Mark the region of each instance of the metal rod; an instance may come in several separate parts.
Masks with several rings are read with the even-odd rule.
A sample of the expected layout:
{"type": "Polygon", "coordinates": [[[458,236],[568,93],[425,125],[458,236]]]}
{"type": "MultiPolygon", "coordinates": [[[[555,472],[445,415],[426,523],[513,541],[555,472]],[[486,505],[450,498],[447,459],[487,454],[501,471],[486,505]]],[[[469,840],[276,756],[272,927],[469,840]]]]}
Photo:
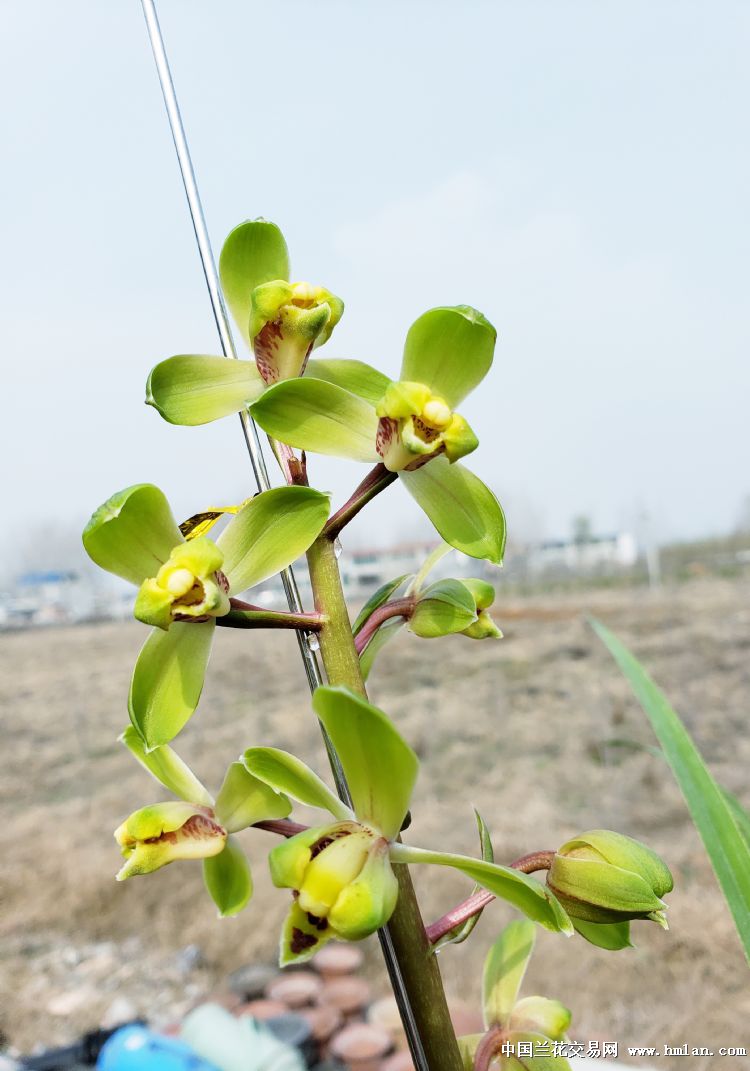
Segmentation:
{"type": "MultiPolygon", "coordinates": [[[[158,19],[154,0],[141,0],[149,37],[165,104],[212,308],[224,355],[229,358],[238,359],[213,253],[184,128],[158,19]]],[[[386,927],[378,931],[382,951],[417,1071],[430,1071],[396,955],[391,936],[386,927]]],[[[258,491],[269,490],[270,482],[256,425],[247,410],[239,413],[243,432],[258,491]]],[[[301,655],[310,690],[314,691],[323,681],[318,661],[308,642],[308,634],[298,631],[297,636],[301,655]]],[[[294,613],[302,612],[303,608],[293,571],[290,566],[281,576],[289,608],[294,613]]],[[[338,757],[324,731],[324,740],[339,794],[345,801],[350,801],[348,789],[338,757]]]]}

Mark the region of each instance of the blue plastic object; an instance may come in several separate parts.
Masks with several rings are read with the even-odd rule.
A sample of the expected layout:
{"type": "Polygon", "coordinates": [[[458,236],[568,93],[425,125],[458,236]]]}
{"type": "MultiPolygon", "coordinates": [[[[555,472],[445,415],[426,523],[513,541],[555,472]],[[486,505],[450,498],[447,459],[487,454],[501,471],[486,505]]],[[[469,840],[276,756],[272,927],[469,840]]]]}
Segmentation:
{"type": "Polygon", "coordinates": [[[104,1045],[97,1060],[97,1071],[218,1071],[215,1066],[198,1055],[191,1046],[181,1040],[157,1034],[143,1026],[127,1026],[116,1031],[104,1045]]]}

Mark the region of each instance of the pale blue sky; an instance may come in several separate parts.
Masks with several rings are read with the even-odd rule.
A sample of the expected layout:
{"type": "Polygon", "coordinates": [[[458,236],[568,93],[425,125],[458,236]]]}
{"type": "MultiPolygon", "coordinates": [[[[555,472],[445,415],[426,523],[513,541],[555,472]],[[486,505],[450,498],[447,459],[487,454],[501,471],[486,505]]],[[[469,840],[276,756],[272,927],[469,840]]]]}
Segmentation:
{"type": "MultiPolygon", "coordinates": [[[[499,327],[499,342],[492,376],[463,408],[482,441],[470,464],[508,501],[511,527],[565,535],[574,513],[589,512],[600,530],[629,524],[646,507],[662,537],[692,536],[731,528],[750,489],[748,411],[749,93],[750,11],[746,3],[636,2],[276,2],[160,0],[160,15],[216,252],[227,231],[242,218],[263,215],[281,224],[291,249],[294,277],[323,283],[346,299],[347,311],[325,353],[360,357],[396,374],[405,330],[419,313],[433,304],[474,303],[499,327]]],[[[5,0],[0,88],[2,99],[3,254],[0,269],[3,306],[5,502],[13,518],[2,534],[5,548],[46,519],[77,527],[112,490],[150,479],[167,490],[180,514],[251,490],[236,420],[201,429],[172,429],[141,402],[149,366],[173,352],[219,352],[138,0],[5,0]]],[[[417,510],[396,487],[353,540],[416,530],[417,510]]],[[[312,470],[318,485],[343,495],[363,470],[325,461],[312,470]]]]}

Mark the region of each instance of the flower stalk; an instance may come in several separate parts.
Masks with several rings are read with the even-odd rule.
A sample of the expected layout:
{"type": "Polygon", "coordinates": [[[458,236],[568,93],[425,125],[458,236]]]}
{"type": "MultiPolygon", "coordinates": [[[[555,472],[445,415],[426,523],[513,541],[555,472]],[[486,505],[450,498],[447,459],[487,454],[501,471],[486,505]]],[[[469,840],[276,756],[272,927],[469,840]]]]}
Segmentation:
{"type": "MultiPolygon", "coordinates": [[[[407,865],[397,865],[393,868],[400,886],[397,903],[387,928],[418,1030],[427,1065],[433,1071],[462,1071],[462,1063],[450,1016],[437,960],[431,950],[407,865]]],[[[321,655],[329,684],[346,686],[367,699],[367,694],[353,637],[331,533],[327,527],[309,549],[307,555],[316,611],[326,619],[319,633],[321,655]]]]}
{"type": "Polygon", "coordinates": [[[377,495],[397,479],[397,473],[389,471],[381,462],[375,466],[358,486],[346,503],[331,517],[324,529],[324,535],[330,540],[334,540],[348,523],[377,495]]]}
{"type": "Polygon", "coordinates": [[[294,629],[306,632],[319,632],[323,625],[323,616],[314,612],[297,613],[282,611],[274,611],[232,598],[230,602],[230,611],[216,622],[221,626],[233,628],[256,629],[262,628],[275,629],[294,629]]]}

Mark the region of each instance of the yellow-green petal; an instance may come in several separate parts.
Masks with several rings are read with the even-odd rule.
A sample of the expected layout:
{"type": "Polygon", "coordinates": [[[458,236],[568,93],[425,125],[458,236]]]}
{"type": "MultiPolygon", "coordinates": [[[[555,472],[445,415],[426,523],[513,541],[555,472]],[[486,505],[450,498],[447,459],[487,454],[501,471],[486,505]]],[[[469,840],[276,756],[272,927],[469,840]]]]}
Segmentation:
{"type": "Polygon", "coordinates": [[[164,745],[149,751],[145,746],[142,739],[131,724],[124,730],[119,739],[130,751],[141,765],[161,784],[181,799],[190,803],[213,808],[214,800],[205,787],[188,766],[171,747],[164,745]]]}
{"type": "Polygon", "coordinates": [[[168,558],[173,548],[183,539],[163,491],[151,484],[137,484],[116,493],[94,512],[83,533],[83,544],[90,558],[102,568],[139,586],[144,579],[155,576],[161,566],[168,558]]]}
{"type": "Polygon", "coordinates": [[[228,837],[222,852],[203,860],[203,874],[206,887],[218,909],[220,917],[231,917],[236,915],[246,907],[252,895],[253,885],[249,865],[244,852],[232,837],[228,837]]]}
{"type": "Polygon", "coordinates": [[[314,358],[309,361],[305,374],[306,378],[315,378],[331,383],[344,389],[376,407],[386,392],[391,382],[388,377],[366,363],[350,359],[314,358]]]}
{"type": "Polygon", "coordinates": [[[495,329],[481,313],[468,306],[434,308],[420,316],[411,327],[406,339],[400,379],[425,384],[454,408],[481,382],[491,367],[497,334],[495,329]]]}
{"type": "Polygon", "coordinates": [[[256,496],[233,518],[217,542],[224,557],[223,570],[229,582],[231,593],[237,594],[269,578],[287,567],[309,548],[325,524],[329,514],[329,496],[308,487],[291,486],[271,489],[256,496]]]}
{"type": "Polygon", "coordinates": [[[179,733],[196,709],[202,690],[216,622],[212,620],[207,622],[193,623],[174,622],[167,632],[156,630],[151,633],[140,653],[134,669],[129,696],[129,711],[131,722],[148,749],[167,744],[179,733]]]}
{"type": "Polygon", "coordinates": [[[353,813],[306,764],[295,756],[282,750],[268,747],[255,747],[244,751],[243,762],[250,773],[281,793],[287,794],[302,804],[327,810],[337,818],[347,820],[353,818],[353,813]]]}
{"type": "Polygon", "coordinates": [[[528,920],[519,920],[509,923],[489,950],[484,963],[482,989],[483,1012],[486,1028],[494,1025],[507,1026],[516,1003],[519,991],[534,948],[536,933],[535,924],[528,920]]]}
{"type": "Polygon", "coordinates": [[[300,964],[309,960],[326,942],[336,935],[326,920],[307,915],[295,901],[291,906],[283,926],[280,944],[279,965],[283,967],[293,964],[300,964]]]}
{"type": "Polygon", "coordinates": [[[288,799],[267,784],[251,774],[240,760],[230,764],[216,800],[215,811],[218,819],[230,834],[248,827],[261,820],[285,818],[292,811],[292,805],[288,799]]]}
{"type": "Polygon", "coordinates": [[[254,362],[207,355],[177,355],[160,362],[150,373],[146,388],[146,403],[154,407],[166,421],[175,425],[192,426],[202,425],[240,411],[260,395],[265,387],[254,362]]]}
{"type": "Polygon", "coordinates": [[[443,539],[454,547],[470,556],[487,560],[500,565],[504,554],[506,533],[505,518],[501,507],[495,496],[480,479],[459,463],[451,464],[443,457],[437,457],[414,471],[403,471],[398,474],[407,489],[427,515],[443,539]]]}
{"type": "Polygon", "coordinates": [[[247,344],[251,347],[249,332],[252,292],[258,286],[269,281],[289,278],[289,258],[286,243],[278,226],[262,218],[240,224],[230,232],[221,251],[219,269],[222,286],[232,314],[247,344]]]}

